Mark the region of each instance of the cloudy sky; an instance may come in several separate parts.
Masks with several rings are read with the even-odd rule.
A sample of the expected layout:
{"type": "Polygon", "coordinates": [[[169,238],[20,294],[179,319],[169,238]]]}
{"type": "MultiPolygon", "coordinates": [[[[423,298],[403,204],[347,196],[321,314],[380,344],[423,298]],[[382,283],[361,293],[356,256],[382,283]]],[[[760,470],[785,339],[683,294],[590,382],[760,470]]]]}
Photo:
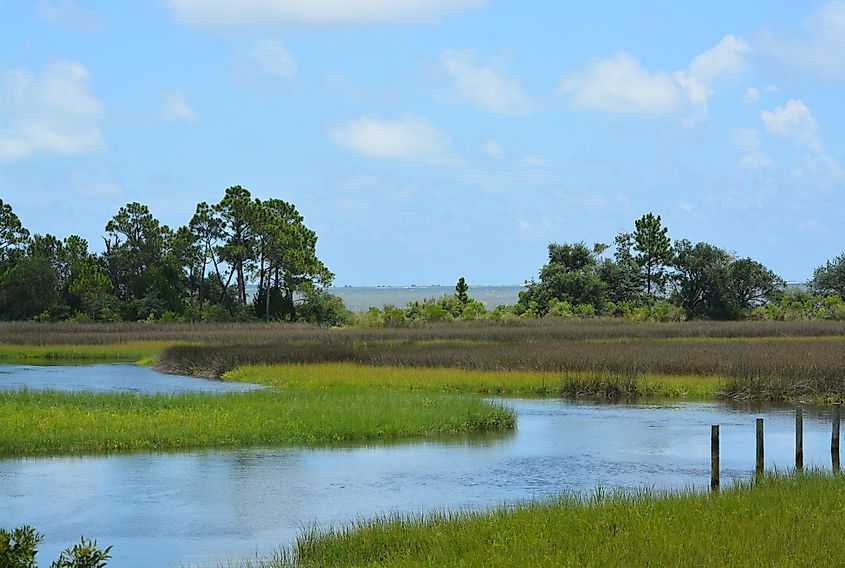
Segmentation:
{"type": "Polygon", "coordinates": [[[98,250],[106,221],[126,202],[144,202],[161,221],[175,227],[188,221],[198,201],[217,202],[228,185],[241,184],[261,198],[277,197],[293,202],[320,236],[318,252],[342,285],[453,283],[462,274],[472,284],[520,283],[536,275],[550,242],[608,242],[646,212],[661,214],[671,237],[707,241],[761,261],[789,280],[806,280],[817,266],[845,250],[845,2],[814,3],[782,0],[733,2],[587,2],[476,0],[163,0],[116,2],[88,0],[0,1],[0,194],[33,233],[81,234],[98,250]]]}

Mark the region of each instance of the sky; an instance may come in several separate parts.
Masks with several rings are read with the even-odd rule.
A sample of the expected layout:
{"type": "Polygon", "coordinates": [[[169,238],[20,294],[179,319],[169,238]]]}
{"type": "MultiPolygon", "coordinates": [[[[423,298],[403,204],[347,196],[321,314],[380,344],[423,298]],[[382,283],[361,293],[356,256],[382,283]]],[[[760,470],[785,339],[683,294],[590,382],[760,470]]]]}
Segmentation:
{"type": "Polygon", "coordinates": [[[708,242],[762,262],[789,281],[808,280],[815,268],[845,251],[845,2],[743,1],[682,2],[445,0],[133,0],[0,0],[0,194],[32,233],[79,234],[100,251],[106,223],[126,202],[143,202],[160,221],[174,228],[187,223],[199,201],[218,202],[229,185],[244,185],[258,198],[281,198],[294,204],[318,235],[318,255],[336,275],[336,285],[452,284],[463,275],[471,285],[518,284],[537,276],[551,242],[610,242],[647,211],[660,215],[672,238],[708,242]]]}

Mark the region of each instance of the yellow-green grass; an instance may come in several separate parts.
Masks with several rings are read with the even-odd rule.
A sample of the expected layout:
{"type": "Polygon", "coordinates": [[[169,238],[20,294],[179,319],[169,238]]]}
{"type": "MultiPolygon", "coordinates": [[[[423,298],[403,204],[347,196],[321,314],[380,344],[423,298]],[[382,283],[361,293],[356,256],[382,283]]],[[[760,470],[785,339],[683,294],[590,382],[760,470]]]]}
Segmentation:
{"type": "Polygon", "coordinates": [[[269,389],[244,393],[209,394],[143,395],[123,393],[70,393],[51,391],[0,391],[0,456],[91,453],[136,450],[158,450],[350,443],[373,440],[450,435],[472,432],[512,430],[515,426],[515,414],[510,410],[475,398],[428,392],[361,390],[269,389]]]}
{"type": "Polygon", "coordinates": [[[714,376],[646,375],[634,378],[585,372],[514,371],[510,370],[490,371],[455,368],[401,367],[384,367],[343,362],[333,363],[258,365],[244,366],[224,374],[223,379],[255,383],[283,388],[324,389],[346,388],[365,389],[397,389],[453,392],[458,393],[497,394],[507,396],[536,396],[579,395],[571,388],[576,381],[635,381],[641,392],[656,397],[680,397],[699,400],[715,398],[722,379],[714,376]]]}
{"type": "Polygon", "coordinates": [[[21,344],[0,344],[0,362],[11,363],[36,363],[40,362],[59,363],[68,363],[89,361],[112,362],[137,362],[150,365],[165,348],[184,343],[172,341],[153,341],[131,341],[119,343],[97,344],[63,344],[43,345],[21,344]]]}
{"type": "Polygon", "coordinates": [[[462,567],[521,566],[542,567],[668,566],[722,567],[821,566],[841,565],[845,554],[845,514],[845,478],[813,472],[802,475],[772,475],[755,483],[740,484],[717,495],[689,492],[665,494],[647,492],[631,496],[598,493],[587,500],[567,495],[554,500],[477,513],[446,513],[417,517],[393,517],[367,522],[362,520],[351,527],[325,533],[315,530],[303,532],[292,551],[265,565],[311,567],[462,567]]]}

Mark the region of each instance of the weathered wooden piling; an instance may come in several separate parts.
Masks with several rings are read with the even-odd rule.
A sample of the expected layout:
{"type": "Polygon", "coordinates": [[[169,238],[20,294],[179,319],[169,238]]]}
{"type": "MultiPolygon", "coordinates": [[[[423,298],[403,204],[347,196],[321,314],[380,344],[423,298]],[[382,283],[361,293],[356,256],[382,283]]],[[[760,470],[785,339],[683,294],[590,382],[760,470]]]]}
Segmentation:
{"type": "Polygon", "coordinates": [[[831,447],[832,470],[837,473],[840,469],[840,430],[841,408],[841,404],[837,403],[833,404],[832,413],[832,424],[831,447]]]}
{"type": "Polygon", "coordinates": [[[718,492],[720,484],[720,467],[719,444],[719,425],[711,425],[711,491],[718,492]]]}
{"type": "Polygon", "coordinates": [[[756,418],[756,473],[758,476],[763,474],[764,469],[764,418],[756,418]]]}
{"type": "Polygon", "coordinates": [[[795,465],[796,471],[803,471],[803,461],[804,456],[803,447],[803,406],[797,406],[795,416],[796,421],[795,428],[795,465]]]}

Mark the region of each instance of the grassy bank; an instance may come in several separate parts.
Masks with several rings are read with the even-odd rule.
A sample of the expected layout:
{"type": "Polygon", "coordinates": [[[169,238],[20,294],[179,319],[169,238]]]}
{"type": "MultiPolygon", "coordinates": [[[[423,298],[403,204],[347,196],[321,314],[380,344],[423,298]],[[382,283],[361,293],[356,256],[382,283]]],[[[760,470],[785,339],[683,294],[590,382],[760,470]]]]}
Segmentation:
{"type": "Polygon", "coordinates": [[[166,372],[215,377],[244,366],[274,364],[352,363],[375,367],[406,368],[439,368],[481,371],[533,372],[542,378],[554,373],[565,376],[580,375],[588,383],[595,377],[621,384],[648,384],[651,377],[724,377],[717,390],[724,399],[790,400],[845,399],[845,338],[831,337],[817,341],[796,340],[792,337],[771,337],[754,341],[700,339],[680,341],[665,339],[647,339],[619,341],[549,340],[538,338],[531,342],[427,342],[413,341],[398,343],[342,341],[273,343],[260,345],[230,345],[169,348],[160,355],[157,366],[166,372]]]}
{"type": "Polygon", "coordinates": [[[338,388],[422,390],[427,391],[528,397],[543,396],[609,398],[664,397],[670,398],[707,399],[715,397],[722,380],[718,377],[698,376],[647,375],[637,378],[576,372],[522,371],[489,371],[457,368],[399,367],[378,367],[346,362],[334,363],[259,365],[244,366],[223,375],[224,379],[264,384],[284,388],[324,389],[338,388]]]}
{"type": "Polygon", "coordinates": [[[0,363],[51,363],[98,362],[128,362],[151,363],[164,349],[176,345],[176,341],[151,340],[147,341],[132,341],[124,343],[90,344],[58,344],[42,345],[20,344],[0,344],[0,363]]]}
{"type": "Polygon", "coordinates": [[[120,393],[73,393],[22,391],[0,391],[0,456],[67,454],[136,450],[155,450],[348,443],[375,440],[462,434],[472,432],[509,430],[515,428],[515,416],[511,411],[473,398],[423,392],[340,389],[324,390],[286,389],[222,394],[189,394],[146,396],[120,393]]]}
{"type": "Polygon", "coordinates": [[[291,554],[267,565],[278,567],[384,567],[595,566],[837,566],[845,553],[845,541],[838,537],[845,531],[845,477],[813,473],[795,476],[772,475],[755,485],[745,484],[723,491],[718,497],[694,493],[661,494],[645,493],[633,496],[597,494],[588,500],[570,497],[481,513],[448,513],[417,517],[397,517],[358,523],[350,528],[328,532],[306,531],[298,540],[291,554]]]}

